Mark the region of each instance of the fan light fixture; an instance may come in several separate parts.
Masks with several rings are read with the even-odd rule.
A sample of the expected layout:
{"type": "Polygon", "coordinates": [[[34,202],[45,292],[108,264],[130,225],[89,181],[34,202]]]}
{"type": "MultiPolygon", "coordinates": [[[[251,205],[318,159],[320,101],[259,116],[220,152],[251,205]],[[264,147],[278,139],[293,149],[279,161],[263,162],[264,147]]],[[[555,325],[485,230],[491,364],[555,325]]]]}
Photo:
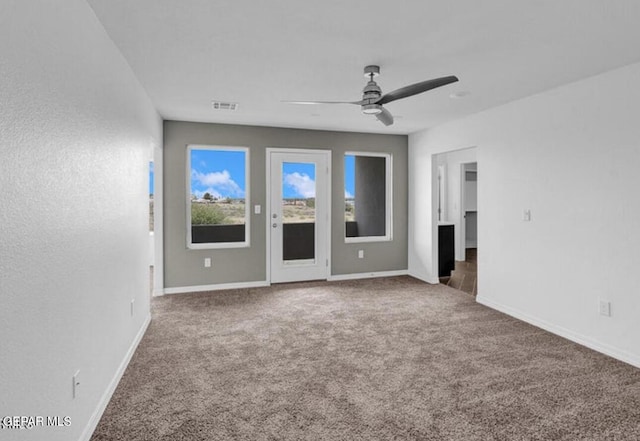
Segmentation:
{"type": "Polygon", "coordinates": [[[382,106],[378,104],[365,104],[367,105],[362,105],[362,112],[365,114],[369,114],[373,115],[378,114],[382,112],[382,106]]]}

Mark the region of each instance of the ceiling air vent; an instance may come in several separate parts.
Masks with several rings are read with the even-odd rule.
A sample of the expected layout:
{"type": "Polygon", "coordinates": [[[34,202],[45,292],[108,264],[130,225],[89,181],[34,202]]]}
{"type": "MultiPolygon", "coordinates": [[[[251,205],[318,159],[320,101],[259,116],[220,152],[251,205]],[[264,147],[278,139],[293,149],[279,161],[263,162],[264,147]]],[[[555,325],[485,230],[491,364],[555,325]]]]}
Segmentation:
{"type": "Polygon", "coordinates": [[[237,110],[238,106],[238,103],[227,102],[213,101],[212,102],[212,106],[214,110],[224,110],[233,111],[237,110]]]}

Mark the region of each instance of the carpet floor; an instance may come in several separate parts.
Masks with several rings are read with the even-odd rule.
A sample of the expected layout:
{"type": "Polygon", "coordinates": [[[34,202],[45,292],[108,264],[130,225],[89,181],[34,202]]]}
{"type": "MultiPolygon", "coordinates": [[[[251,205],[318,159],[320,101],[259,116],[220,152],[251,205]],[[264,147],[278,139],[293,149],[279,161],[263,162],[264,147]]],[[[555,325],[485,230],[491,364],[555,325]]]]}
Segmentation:
{"type": "Polygon", "coordinates": [[[640,440],[640,370],[478,304],[472,296],[443,285],[429,285],[406,276],[357,281],[296,283],[261,288],[166,296],[153,299],[151,323],[91,439],[95,441],[114,440],[368,440],[640,440]]]}

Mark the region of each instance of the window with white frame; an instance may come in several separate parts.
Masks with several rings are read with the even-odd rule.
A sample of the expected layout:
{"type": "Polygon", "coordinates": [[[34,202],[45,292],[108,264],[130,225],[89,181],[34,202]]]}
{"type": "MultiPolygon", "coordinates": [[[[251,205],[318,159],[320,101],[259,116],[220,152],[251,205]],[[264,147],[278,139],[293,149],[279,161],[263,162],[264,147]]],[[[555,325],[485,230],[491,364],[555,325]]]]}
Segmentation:
{"type": "Polygon", "coordinates": [[[346,152],[344,166],[345,173],[344,177],[345,187],[345,242],[387,241],[392,239],[392,155],[384,153],[358,152],[346,152]]]}
{"type": "Polygon", "coordinates": [[[228,248],[249,246],[249,149],[244,147],[189,145],[187,149],[187,247],[192,248],[228,248]]]}

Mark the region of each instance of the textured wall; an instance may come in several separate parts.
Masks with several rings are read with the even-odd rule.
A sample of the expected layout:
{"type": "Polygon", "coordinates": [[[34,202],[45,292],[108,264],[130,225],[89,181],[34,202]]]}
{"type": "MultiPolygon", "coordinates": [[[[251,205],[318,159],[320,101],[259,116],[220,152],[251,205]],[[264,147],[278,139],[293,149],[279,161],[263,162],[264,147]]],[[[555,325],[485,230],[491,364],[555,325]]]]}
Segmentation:
{"type": "MultiPolygon", "coordinates": [[[[640,366],[640,302],[636,276],[638,265],[640,199],[634,193],[640,186],[640,127],[637,122],[640,111],[640,64],[634,64],[410,136],[410,188],[431,187],[432,154],[477,145],[478,179],[478,300],[604,352],[640,366]],[[599,316],[600,299],[611,302],[612,317],[599,316]],[[530,209],[532,221],[523,223],[523,209],[530,209]]],[[[422,276],[433,275],[431,230],[424,231],[433,219],[430,199],[413,201],[410,217],[410,273],[422,276]]]]}
{"type": "Polygon", "coordinates": [[[407,269],[407,136],[382,135],[246,126],[164,121],[164,159],[165,267],[165,287],[182,287],[266,280],[266,227],[265,223],[266,193],[266,147],[328,149],[332,150],[332,274],[342,274],[407,269]],[[250,196],[252,205],[259,204],[263,207],[262,215],[251,214],[251,247],[219,250],[190,250],[186,248],[186,145],[191,144],[242,146],[250,148],[251,185],[250,196]],[[393,154],[394,179],[393,188],[393,241],[385,242],[345,244],[344,237],[344,156],[345,151],[368,151],[393,154]],[[204,257],[212,257],[212,268],[203,268],[204,257]],[[365,259],[357,259],[357,249],[364,249],[365,259]]]}
{"type": "Polygon", "coordinates": [[[70,427],[38,427],[28,430],[0,430],[0,438],[15,440],[79,440],[84,430],[90,430],[92,418],[139,331],[149,317],[148,232],[148,163],[151,144],[161,142],[161,121],[138,82],[84,0],[49,1],[45,0],[4,0],[0,5],[0,184],[0,413],[4,416],[70,416],[70,427]],[[72,399],[72,375],[79,369],[82,375],[78,398],[72,399]],[[130,300],[135,299],[135,316],[130,315],[130,300]]]}

